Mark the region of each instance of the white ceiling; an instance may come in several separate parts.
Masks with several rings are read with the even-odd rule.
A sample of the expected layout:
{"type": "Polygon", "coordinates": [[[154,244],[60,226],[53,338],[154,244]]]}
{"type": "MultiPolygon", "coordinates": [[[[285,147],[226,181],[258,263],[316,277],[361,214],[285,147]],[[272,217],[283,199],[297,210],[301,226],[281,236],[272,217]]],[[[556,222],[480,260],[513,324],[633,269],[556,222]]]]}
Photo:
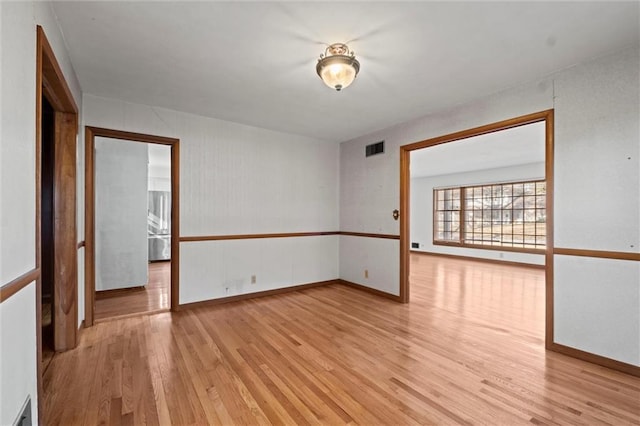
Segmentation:
{"type": "Polygon", "coordinates": [[[87,93],[168,108],[336,142],[340,142],[523,83],[532,81],[573,64],[639,43],[639,2],[626,2],[332,2],[73,2],[53,2],[59,20],[83,91],[87,93]],[[342,92],[330,91],[315,74],[315,63],[327,44],[346,41],[361,61],[361,72],[352,86],[342,92]]]}
{"type": "Polygon", "coordinates": [[[412,178],[434,176],[535,163],[545,162],[545,122],[540,122],[482,135],[430,147],[411,152],[410,167],[410,174],[412,178]]]}

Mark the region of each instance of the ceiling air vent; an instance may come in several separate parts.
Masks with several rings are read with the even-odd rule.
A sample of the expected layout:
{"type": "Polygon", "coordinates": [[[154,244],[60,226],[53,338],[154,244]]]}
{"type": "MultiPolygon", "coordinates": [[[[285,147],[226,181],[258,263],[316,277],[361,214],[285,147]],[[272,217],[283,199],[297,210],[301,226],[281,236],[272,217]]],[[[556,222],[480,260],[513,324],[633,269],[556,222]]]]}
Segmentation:
{"type": "Polygon", "coordinates": [[[365,150],[366,158],[370,156],[384,153],[384,141],[381,141],[376,143],[372,144],[366,146],[366,152],[365,150]]]}

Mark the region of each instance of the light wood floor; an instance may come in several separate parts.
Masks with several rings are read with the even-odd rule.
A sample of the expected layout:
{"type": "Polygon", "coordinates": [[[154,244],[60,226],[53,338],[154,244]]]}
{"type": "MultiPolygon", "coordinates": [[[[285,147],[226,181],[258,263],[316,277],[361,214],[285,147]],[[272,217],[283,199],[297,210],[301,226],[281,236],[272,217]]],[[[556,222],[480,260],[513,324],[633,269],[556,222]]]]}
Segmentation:
{"type": "Polygon", "coordinates": [[[154,262],[149,264],[149,280],[144,289],[119,293],[115,295],[102,298],[96,297],[94,315],[96,321],[133,314],[152,312],[169,309],[171,273],[171,261],[163,261],[161,262],[154,262]]]}
{"type": "Polygon", "coordinates": [[[44,376],[44,424],[163,424],[367,424],[486,424],[495,425],[534,424],[640,424],[640,379],[543,350],[543,271],[416,255],[412,256],[412,303],[404,305],[338,284],[269,297],[192,310],[104,322],[84,331],[78,349],[57,355],[44,376]]]}

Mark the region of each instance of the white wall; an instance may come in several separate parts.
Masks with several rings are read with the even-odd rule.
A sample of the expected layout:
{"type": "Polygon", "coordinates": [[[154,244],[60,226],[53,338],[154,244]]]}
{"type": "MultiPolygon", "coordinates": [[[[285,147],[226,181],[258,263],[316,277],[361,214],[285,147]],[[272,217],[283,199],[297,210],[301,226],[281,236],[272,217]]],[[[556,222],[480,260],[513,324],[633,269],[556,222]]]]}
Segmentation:
{"type": "MultiPolygon", "coordinates": [[[[180,138],[180,235],[187,236],[334,231],[338,230],[338,145],[306,137],[277,132],[155,107],[128,103],[89,95],[84,95],[84,124],[89,125],[176,138],[180,138]]],[[[185,303],[338,278],[337,236],[319,236],[264,240],[185,242],[180,243],[180,303],[185,303]],[[256,284],[250,284],[252,275],[256,275],[256,284]]]]}
{"type": "Polygon", "coordinates": [[[411,207],[410,212],[410,242],[420,242],[420,248],[411,250],[418,251],[465,256],[489,259],[544,265],[545,260],[543,255],[505,251],[433,245],[433,189],[448,186],[467,186],[477,184],[494,183],[544,179],[545,163],[533,163],[514,166],[452,174],[417,178],[411,179],[410,192],[411,207]]]}
{"type": "Polygon", "coordinates": [[[366,238],[341,235],[339,241],[340,260],[339,264],[340,278],[347,281],[360,284],[388,293],[399,296],[399,288],[397,284],[399,277],[398,267],[400,260],[397,240],[381,238],[366,238]],[[346,256],[350,257],[348,261],[343,261],[346,256]],[[381,262],[382,257],[386,260],[381,262]]]}
{"type": "Polygon", "coordinates": [[[640,365],[640,261],[631,261],[565,256],[556,256],[554,260],[555,294],[554,300],[556,321],[555,340],[568,346],[574,347],[634,365],[640,365]]]}
{"type": "Polygon", "coordinates": [[[186,303],[288,287],[298,285],[336,279],[338,275],[337,264],[337,236],[311,237],[279,238],[244,240],[181,243],[180,278],[180,302],[186,303]],[[256,283],[251,285],[251,275],[256,275],[256,283]]]}
{"type": "MultiPolygon", "coordinates": [[[[0,2],[1,96],[2,111],[0,125],[0,217],[1,227],[0,242],[0,286],[35,268],[35,110],[36,24],[42,25],[58,60],[77,105],[81,108],[81,91],[67,54],[63,40],[50,4],[37,2],[0,2]]],[[[33,283],[0,305],[1,330],[0,345],[3,349],[1,363],[2,378],[0,386],[0,424],[12,424],[27,396],[31,396],[33,420],[37,421],[36,373],[35,284],[33,283]]]]}
{"type": "MultiPolygon", "coordinates": [[[[556,93],[555,206],[555,247],[640,253],[640,49],[636,47],[613,57],[596,60],[586,66],[560,73],[555,80],[556,93]]],[[[562,256],[554,258],[556,338],[558,342],[634,365],[640,365],[640,262],[562,256]]]]}
{"type": "MultiPolygon", "coordinates": [[[[638,162],[640,115],[639,48],[635,47],[573,67],[536,82],[517,87],[449,110],[443,111],[342,143],[340,165],[340,230],[399,235],[399,223],[391,219],[391,211],[399,206],[399,146],[551,108],[555,107],[555,247],[583,249],[615,250],[638,253],[640,248],[638,228],[640,224],[638,162]],[[380,140],[386,140],[385,154],[364,159],[364,145],[380,140]],[[605,220],[615,211],[617,220],[605,220]]],[[[563,262],[556,262],[555,290],[558,297],[555,308],[555,329],[567,331],[556,336],[556,342],[637,365],[637,349],[640,344],[640,335],[627,329],[619,333],[615,330],[621,319],[628,324],[637,321],[640,304],[638,298],[639,276],[631,272],[615,274],[621,280],[608,303],[599,307],[598,315],[592,315],[594,306],[584,301],[583,297],[596,297],[595,289],[607,288],[612,284],[600,279],[601,275],[591,276],[594,285],[581,286],[579,279],[566,272],[570,264],[586,263],[601,265],[600,259],[571,257],[563,262]],[[617,348],[610,351],[603,350],[603,332],[616,336],[617,348]],[[599,333],[573,333],[597,328],[599,333]],[[596,318],[604,319],[604,325],[595,326],[596,318]],[[559,314],[569,310],[575,314],[566,316],[559,314]],[[587,322],[578,322],[578,318],[587,318],[587,322]],[[616,312],[612,312],[613,306],[620,306],[616,312]]],[[[370,238],[361,238],[361,246],[370,247],[376,258],[372,261],[389,271],[391,277],[398,277],[398,242],[379,252],[373,249],[379,243],[370,238]]],[[[346,265],[355,270],[363,270],[372,260],[363,260],[359,253],[348,250],[340,250],[340,271],[346,265]]],[[[393,284],[367,281],[361,277],[357,283],[397,294],[400,279],[394,278],[393,284]]],[[[604,261],[617,268],[617,261],[604,261]]]]}
{"type": "Polygon", "coordinates": [[[110,138],[95,137],[95,284],[98,291],[144,286],[148,281],[148,237],[147,233],[148,159],[148,146],[144,143],[138,143],[110,138]]]}
{"type": "Polygon", "coordinates": [[[0,364],[1,389],[0,394],[0,425],[12,425],[29,395],[31,399],[33,417],[37,408],[37,392],[36,365],[37,361],[36,310],[35,304],[36,286],[32,284],[0,304],[0,334],[2,353],[0,364]],[[15,322],[19,319],[20,323],[15,322]]]}

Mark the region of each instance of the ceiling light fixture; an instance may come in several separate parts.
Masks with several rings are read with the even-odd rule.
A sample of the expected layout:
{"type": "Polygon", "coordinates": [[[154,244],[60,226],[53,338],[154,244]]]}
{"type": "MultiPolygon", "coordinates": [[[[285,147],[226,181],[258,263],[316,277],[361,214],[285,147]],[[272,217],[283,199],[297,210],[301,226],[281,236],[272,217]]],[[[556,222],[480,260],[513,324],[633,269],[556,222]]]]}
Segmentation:
{"type": "Polygon", "coordinates": [[[326,85],[331,88],[340,91],[350,85],[354,80],[358,73],[360,68],[360,64],[356,58],[354,52],[350,50],[346,44],[340,43],[334,43],[327,47],[324,54],[321,54],[316,67],[317,73],[326,85]]]}

